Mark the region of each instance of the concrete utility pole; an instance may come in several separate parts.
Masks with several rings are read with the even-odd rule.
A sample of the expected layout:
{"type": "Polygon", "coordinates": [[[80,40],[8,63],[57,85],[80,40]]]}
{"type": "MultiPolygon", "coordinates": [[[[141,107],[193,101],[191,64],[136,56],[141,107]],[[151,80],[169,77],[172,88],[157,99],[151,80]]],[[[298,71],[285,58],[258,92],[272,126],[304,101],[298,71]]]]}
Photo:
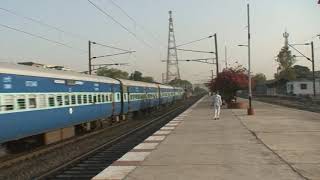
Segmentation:
{"type": "Polygon", "coordinates": [[[218,77],[219,70],[219,66],[218,51],[218,47],[217,38],[217,34],[216,33],[214,34],[215,48],[216,62],[216,74],[218,77]]]}
{"type": "Polygon", "coordinates": [[[254,113],[254,111],[252,107],[252,95],[251,78],[251,37],[250,20],[250,7],[248,2],[247,7],[247,13],[248,29],[248,82],[248,89],[249,93],[248,96],[249,102],[248,115],[253,115],[254,113]]]}

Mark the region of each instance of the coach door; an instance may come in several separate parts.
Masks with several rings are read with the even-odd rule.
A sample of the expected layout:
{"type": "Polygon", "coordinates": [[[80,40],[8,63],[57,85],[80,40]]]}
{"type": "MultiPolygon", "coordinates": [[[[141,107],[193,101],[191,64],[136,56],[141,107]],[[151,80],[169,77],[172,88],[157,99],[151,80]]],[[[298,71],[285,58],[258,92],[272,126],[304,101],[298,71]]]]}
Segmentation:
{"type": "Polygon", "coordinates": [[[122,109],[121,112],[122,114],[126,114],[128,111],[128,105],[129,101],[128,96],[128,87],[122,84],[121,85],[121,105],[122,109]]]}
{"type": "Polygon", "coordinates": [[[115,95],[114,97],[115,91],[115,85],[112,85],[111,88],[111,97],[110,97],[112,104],[112,115],[115,115],[115,109],[116,107],[115,104],[116,106],[115,101],[115,95]]]}

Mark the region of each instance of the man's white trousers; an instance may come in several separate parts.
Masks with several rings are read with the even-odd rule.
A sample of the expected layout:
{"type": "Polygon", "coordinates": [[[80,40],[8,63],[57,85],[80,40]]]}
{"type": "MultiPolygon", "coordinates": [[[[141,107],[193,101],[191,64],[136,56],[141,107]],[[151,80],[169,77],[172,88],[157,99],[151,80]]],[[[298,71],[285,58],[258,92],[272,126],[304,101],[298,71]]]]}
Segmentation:
{"type": "Polygon", "coordinates": [[[214,107],[214,118],[219,118],[220,114],[220,106],[216,105],[214,107]]]}

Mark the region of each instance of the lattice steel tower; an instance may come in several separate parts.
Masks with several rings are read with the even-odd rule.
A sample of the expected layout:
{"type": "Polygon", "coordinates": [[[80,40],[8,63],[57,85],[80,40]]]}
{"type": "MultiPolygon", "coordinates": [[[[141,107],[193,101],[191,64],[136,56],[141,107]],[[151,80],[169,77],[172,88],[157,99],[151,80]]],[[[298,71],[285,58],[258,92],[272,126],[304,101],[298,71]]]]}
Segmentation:
{"type": "Polygon", "coordinates": [[[172,80],[176,79],[180,79],[180,74],[178,64],[178,58],[176,45],[175,40],[173,23],[172,16],[172,11],[169,11],[169,28],[168,43],[167,62],[166,81],[166,83],[168,83],[172,80]]]}

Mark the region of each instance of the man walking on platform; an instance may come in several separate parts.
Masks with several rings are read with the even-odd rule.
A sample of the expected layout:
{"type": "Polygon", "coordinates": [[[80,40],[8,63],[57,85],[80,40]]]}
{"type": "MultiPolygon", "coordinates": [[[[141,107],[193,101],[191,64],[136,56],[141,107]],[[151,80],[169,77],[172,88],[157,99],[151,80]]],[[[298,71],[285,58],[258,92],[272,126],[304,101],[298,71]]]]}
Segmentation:
{"type": "Polygon", "coordinates": [[[220,113],[220,108],[222,104],[222,100],[220,94],[219,96],[218,90],[212,97],[212,103],[214,110],[214,120],[215,120],[219,119],[220,113]]]}

